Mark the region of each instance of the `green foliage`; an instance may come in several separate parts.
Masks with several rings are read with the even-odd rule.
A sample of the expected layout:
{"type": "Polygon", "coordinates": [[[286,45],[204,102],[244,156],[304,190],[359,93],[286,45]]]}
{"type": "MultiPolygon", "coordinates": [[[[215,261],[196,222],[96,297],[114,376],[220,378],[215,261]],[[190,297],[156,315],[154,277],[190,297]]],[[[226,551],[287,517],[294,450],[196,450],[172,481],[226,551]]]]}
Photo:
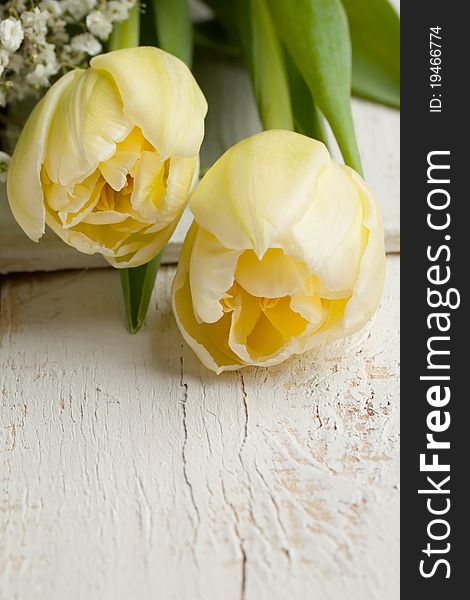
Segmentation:
{"type": "Polygon", "coordinates": [[[400,24],[398,15],[387,0],[342,0],[348,16],[353,54],[352,89],[354,94],[364,98],[398,108],[400,104],[400,24]]]}
{"type": "Polygon", "coordinates": [[[347,17],[340,0],[298,0],[291,2],[284,0],[271,0],[270,7],[277,27],[292,57],[310,90],[317,105],[330,124],[346,163],[360,173],[362,169],[353,124],[350,99],[351,87],[351,47],[347,17]]]}
{"type": "Polygon", "coordinates": [[[153,12],[155,20],[158,44],[159,47],[183,60],[189,66],[191,66],[192,58],[193,42],[192,25],[190,17],[188,0],[153,0],[153,12]]]}
{"type": "Polygon", "coordinates": [[[145,265],[137,267],[124,269],[120,270],[122,288],[128,327],[130,332],[134,333],[138,331],[144,322],[153,289],[160,264],[161,254],[145,265]]]}

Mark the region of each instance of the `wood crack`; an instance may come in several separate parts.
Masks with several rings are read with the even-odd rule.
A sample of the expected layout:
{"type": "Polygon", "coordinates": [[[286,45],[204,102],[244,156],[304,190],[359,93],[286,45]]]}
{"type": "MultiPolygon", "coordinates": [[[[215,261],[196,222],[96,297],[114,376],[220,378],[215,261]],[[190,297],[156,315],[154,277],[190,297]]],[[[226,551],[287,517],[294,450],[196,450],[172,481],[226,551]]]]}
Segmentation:
{"type": "Polygon", "coordinates": [[[180,380],[180,385],[183,390],[183,398],[181,402],[182,408],[183,435],[184,433],[182,449],[182,463],[183,477],[188,490],[191,501],[196,517],[196,523],[194,533],[194,543],[196,542],[200,523],[201,521],[200,513],[196,501],[193,486],[188,475],[187,447],[188,439],[187,416],[188,385],[184,380],[184,363],[182,355],[180,358],[181,373],[180,380]]]}

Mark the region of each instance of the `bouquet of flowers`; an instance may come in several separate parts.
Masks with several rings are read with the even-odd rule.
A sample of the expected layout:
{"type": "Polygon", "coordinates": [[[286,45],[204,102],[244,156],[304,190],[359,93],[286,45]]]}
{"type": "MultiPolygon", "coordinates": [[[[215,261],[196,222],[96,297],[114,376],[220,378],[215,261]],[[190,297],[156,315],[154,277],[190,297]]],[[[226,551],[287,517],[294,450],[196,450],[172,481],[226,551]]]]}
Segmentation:
{"type": "Polygon", "coordinates": [[[399,106],[399,18],[387,0],[206,0],[212,16],[194,26],[188,0],[9,0],[0,4],[0,177],[7,182],[8,203],[17,222],[31,239],[39,241],[47,225],[67,244],[86,254],[101,253],[120,273],[129,329],[137,332],[145,317],[162,253],[188,203],[195,219],[185,241],[173,287],[173,307],[180,331],[206,366],[217,372],[252,364],[273,365],[322,341],[348,335],[363,326],[377,308],[382,293],[384,266],[383,228],[377,202],[364,181],[351,110],[351,93],[395,108],[399,106]],[[208,103],[190,69],[195,44],[243,57],[249,71],[264,131],[230,148],[199,181],[199,155],[208,103]],[[344,159],[344,166],[331,159],[325,125],[330,127],[344,159]]]}

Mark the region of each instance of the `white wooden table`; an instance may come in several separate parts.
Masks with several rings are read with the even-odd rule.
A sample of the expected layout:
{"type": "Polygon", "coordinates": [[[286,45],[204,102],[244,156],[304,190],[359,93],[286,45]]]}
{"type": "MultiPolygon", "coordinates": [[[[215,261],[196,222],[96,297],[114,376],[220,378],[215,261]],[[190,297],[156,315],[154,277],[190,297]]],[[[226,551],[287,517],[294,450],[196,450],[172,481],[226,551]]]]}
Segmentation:
{"type": "Polygon", "coordinates": [[[311,352],[270,370],[258,368],[216,377],[202,367],[181,339],[170,310],[169,289],[173,267],[162,268],[147,322],[140,334],[132,336],[124,330],[118,277],[112,270],[72,271],[52,274],[10,275],[2,279],[0,350],[0,596],[1,600],[151,600],[304,600],[396,600],[398,596],[398,255],[389,255],[386,290],[380,310],[371,324],[351,339],[311,352]]]}

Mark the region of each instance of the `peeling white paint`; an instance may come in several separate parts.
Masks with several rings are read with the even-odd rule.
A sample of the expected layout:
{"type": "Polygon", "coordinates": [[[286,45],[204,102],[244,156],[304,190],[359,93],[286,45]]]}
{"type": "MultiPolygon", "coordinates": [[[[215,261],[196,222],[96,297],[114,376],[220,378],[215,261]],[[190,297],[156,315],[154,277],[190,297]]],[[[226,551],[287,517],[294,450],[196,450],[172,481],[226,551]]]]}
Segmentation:
{"type": "Polygon", "coordinates": [[[162,269],[146,326],[134,337],[124,331],[118,276],[112,270],[6,277],[1,287],[0,356],[0,598],[5,600],[160,599],[165,600],[295,600],[396,600],[398,596],[398,454],[399,446],[398,365],[398,256],[389,256],[386,292],[375,321],[354,337],[296,358],[269,370],[258,368],[216,377],[201,366],[179,335],[169,305],[170,268],[162,269]]]}

